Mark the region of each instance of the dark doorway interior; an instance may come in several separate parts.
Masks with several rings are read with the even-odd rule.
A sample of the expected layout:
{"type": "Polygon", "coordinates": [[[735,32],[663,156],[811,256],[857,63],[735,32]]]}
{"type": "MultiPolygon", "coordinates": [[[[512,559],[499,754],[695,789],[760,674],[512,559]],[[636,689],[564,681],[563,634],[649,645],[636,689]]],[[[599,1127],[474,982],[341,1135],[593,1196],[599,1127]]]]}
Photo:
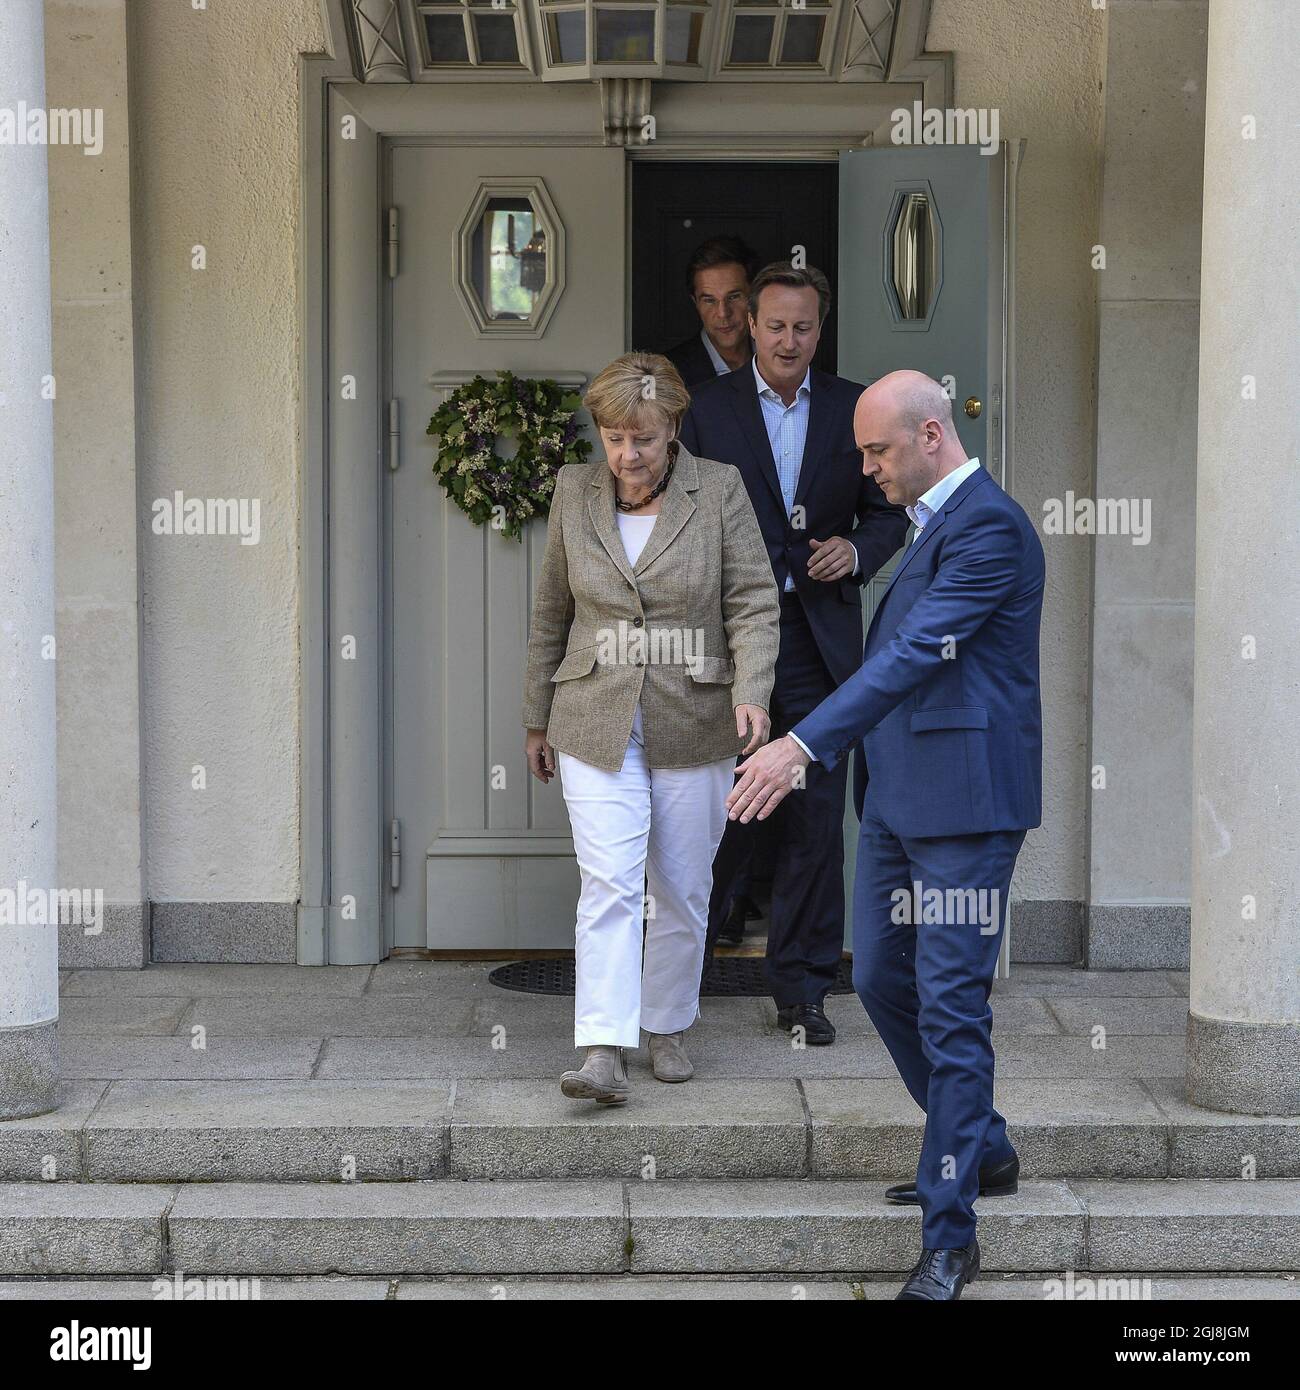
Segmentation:
{"type": "MultiPolygon", "coordinates": [[[[831,163],[791,162],[644,162],[632,164],[631,347],[661,351],[700,331],[699,319],[685,286],[685,269],[695,248],[706,239],[723,235],[740,235],[757,251],[760,265],[790,258],[794,245],[805,246],[807,263],[822,270],[836,290],[838,165],[831,163]]],[[[837,331],[835,302],[823,327],[814,366],[829,373],[835,371],[837,331]]]]}

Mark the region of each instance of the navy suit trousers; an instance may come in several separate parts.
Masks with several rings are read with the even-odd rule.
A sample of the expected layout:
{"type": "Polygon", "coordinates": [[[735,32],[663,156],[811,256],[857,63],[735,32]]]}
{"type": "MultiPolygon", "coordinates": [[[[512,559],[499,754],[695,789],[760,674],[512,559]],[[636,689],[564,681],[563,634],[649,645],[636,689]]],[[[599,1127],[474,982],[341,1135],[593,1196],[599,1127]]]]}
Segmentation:
{"type": "Polygon", "coordinates": [[[979,1166],[999,1162],[1013,1153],[1004,1118],[993,1107],[994,1059],[989,995],[1003,932],[1012,873],[1025,830],[929,838],[897,837],[881,817],[868,786],[861,822],[855,888],[853,976],[855,988],[911,1095],[927,1116],[917,1177],[925,1248],[963,1248],[974,1238],[979,1166]]]}
{"type": "MultiPolygon", "coordinates": [[[[767,984],[777,1007],[822,1002],[834,983],[844,941],[843,826],[846,799],[848,759],[829,771],[816,761],[807,768],[805,787],[787,796],[765,822],[728,820],[714,861],[706,956],[707,963],[754,843],[764,844],[772,862],[772,884],[766,957],[767,984]]],[[[781,737],[825,699],[835,688],[796,592],[781,596],[780,648],[771,703],[771,740],[781,737]]]]}

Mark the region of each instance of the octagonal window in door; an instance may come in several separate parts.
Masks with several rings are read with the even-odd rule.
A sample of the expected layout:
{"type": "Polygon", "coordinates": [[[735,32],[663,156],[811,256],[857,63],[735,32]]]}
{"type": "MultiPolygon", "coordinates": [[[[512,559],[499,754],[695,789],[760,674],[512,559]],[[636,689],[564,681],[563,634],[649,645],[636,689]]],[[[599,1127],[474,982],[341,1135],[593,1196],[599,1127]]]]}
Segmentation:
{"type": "Polygon", "coordinates": [[[540,338],[564,288],[564,231],[552,201],[541,178],[481,180],[458,232],[457,289],[468,314],[480,336],[540,338]]]}
{"type": "Polygon", "coordinates": [[[885,295],[897,330],[927,331],[932,320],[943,280],[943,250],[942,227],[932,188],[924,181],[917,184],[901,186],[895,189],[884,229],[882,265],[885,295]]]}

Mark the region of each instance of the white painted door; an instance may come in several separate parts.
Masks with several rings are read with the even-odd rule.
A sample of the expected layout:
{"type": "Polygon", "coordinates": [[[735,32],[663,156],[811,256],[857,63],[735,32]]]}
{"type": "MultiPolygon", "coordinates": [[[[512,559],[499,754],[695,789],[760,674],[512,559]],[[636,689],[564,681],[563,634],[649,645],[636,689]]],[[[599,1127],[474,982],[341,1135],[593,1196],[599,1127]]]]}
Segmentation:
{"type": "Polygon", "coordinates": [[[839,373],[866,384],[902,367],[920,370],[943,382],[953,400],[955,422],[965,448],[1002,481],[1004,385],[1004,214],[1007,162],[1005,146],[986,156],[978,146],[909,146],[851,151],[840,157],[839,373]]]}
{"type": "Polygon", "coordinates": [[[446,497],[432,472],[436,444],[425,432],[430,416],[454,384],[500,370],[582,384],[624,350],[625,199],[623,150],[591,146],[456,146],[403,141],[388,148],[386,198],[397,211],[396,275],[388,282],[388,380],[401,428],[385,504],[387,757],[388,812],[400,835],[400,869],[387,901],[392,945],[457,951],[571,948],[579,880],[558,778],[545,788],[527,775],[520,714],[531,593],[545,543],[545,522],[531,523],[522,543],[471,523],[446,497]],[[562,260],[564,282],[539,333],[508,316],[529,311],[525,288],[537,279],[510,275],[542,225],[554,263],[562,260]],[[461,283],[475,268],[458,266],[457,250],[468,218],[471,259],[482,265],[482,215],[469,216],[487,196],[502,228],[488,262],[502,273],[475,300],[461,283]]]}
{"type": "MultiPolygon", "coordinates": [[[[1010,253],[1007,231],[1013,188],[1010,153],[1005,145],[989,156],[974,146],[912,146],[848,151],[840,158],[838,371],[845,377],[868,384],[891,371],[907,368],[922,371],[943,383],[953,401],[954,420],[965,449],[1009,488],[1007,430],[1011,368],[1006,311],[1010,253]]],[[[858,826],[851,799],[845,817],[847,903],[851,904],[858,826]]],[[[891,576],[897,557],[869,582],[863,633],[891,576]]],[[[1003,974],[1009,957],[1009,926],[1003,942],[1003,974]]],[[[846,941],[851,940],[851,922],[846,922],[846,941]]]]}

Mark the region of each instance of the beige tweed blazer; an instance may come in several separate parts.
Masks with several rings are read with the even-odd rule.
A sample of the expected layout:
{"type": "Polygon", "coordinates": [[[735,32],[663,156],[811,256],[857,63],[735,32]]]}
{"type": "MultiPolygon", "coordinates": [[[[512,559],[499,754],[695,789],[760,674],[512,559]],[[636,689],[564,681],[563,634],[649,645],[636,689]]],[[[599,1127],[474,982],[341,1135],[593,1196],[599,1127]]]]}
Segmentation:
{"type": "Polygon", "coordinates": [[[651,768],[693,767],[735,755],[747,741],[736,733],[734,707],[746,703],[768,709],[779,643],[779,600],[776,582],[747,490],[735,466],[693,456],[682,446],[653,528],[634,567],[627,560],[616,518],[614,475],[605,461],[564,465],[558,474],[549,516],[546,546],[531,614],[522,722],[527,729],[545,729],[551,746],[608,771],[621,769],[639,700],[647,760],[651,768]]]}

